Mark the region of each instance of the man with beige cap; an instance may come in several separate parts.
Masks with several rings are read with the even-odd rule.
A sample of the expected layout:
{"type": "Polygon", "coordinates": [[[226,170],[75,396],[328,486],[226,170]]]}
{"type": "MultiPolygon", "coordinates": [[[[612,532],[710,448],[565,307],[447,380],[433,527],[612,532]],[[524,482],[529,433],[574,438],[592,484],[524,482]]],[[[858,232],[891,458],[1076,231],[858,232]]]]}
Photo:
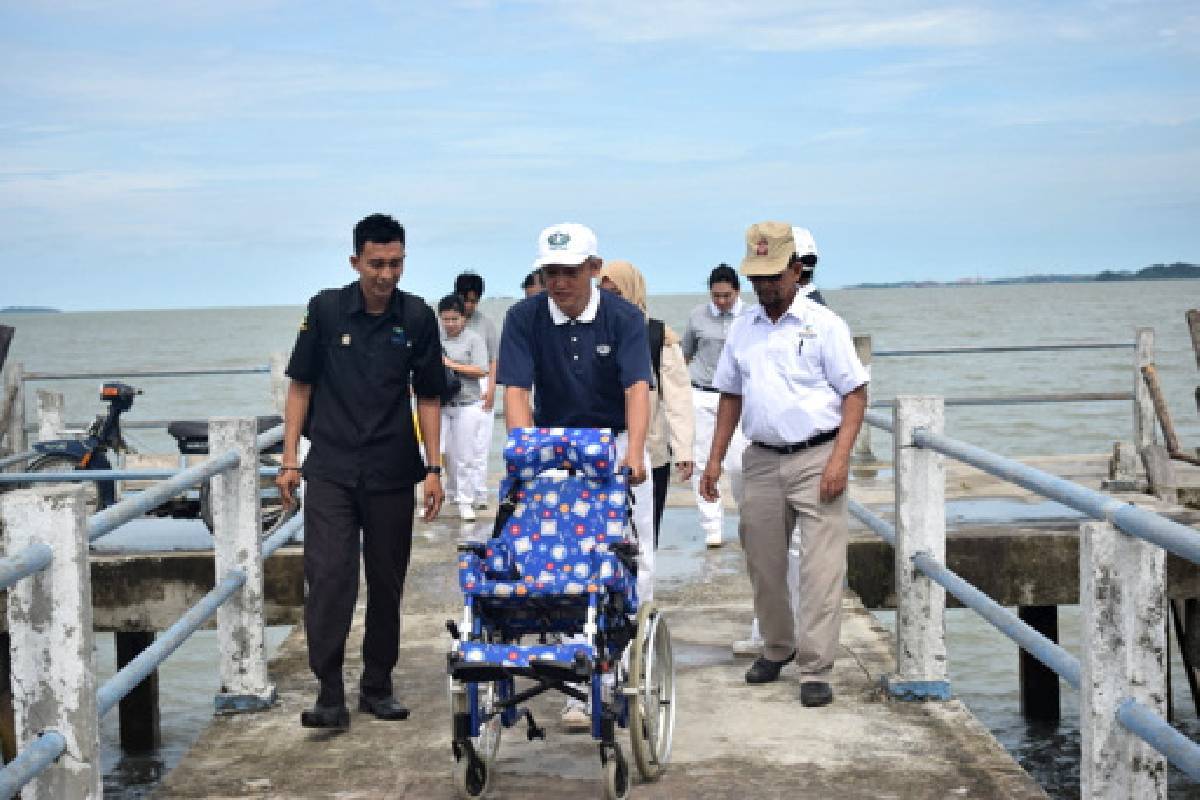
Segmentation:
{"type": "Polygon", "coordinates": [[[776,681],[784,665],[795,658],[801,674],[800,701],[805,706],[824,706],[834,699],[829,681],[839,641],[842,591],[846,567],[847,517],[846,491],[851,450],[865,412],[867,373],[856,355],[847,324],[833,312],[805,297],[798,288],[802,267],[791,226],[779,221],[753,224],[746,233],[746,254],[740,270],[751,282],[760,303],[734,322],[712,381],[720,396],[711,450],[701,481],[701,493],[709,500],[717,498],[721,466],[738,420],[748,444],[743,455],[743,499],[739,528],[764,645],[763,653],[745,674],[748,684],[776,681]],[[802,527],[798,604],[793,610],[787,580],[789,541],[798,518],[802,527]]]}

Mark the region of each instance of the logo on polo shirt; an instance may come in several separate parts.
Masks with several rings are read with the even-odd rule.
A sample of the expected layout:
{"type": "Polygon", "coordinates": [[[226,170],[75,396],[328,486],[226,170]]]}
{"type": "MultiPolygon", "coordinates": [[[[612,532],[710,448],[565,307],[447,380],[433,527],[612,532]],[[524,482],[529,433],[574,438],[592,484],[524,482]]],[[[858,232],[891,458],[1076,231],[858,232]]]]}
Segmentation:
{"type": "Polygon", "coordinates": [[[550,234],[547,238],[547,244],[551,249],[560,250],[566,249],[570,241],[570,234],[560,231],[558,231],[550,234]]]}
{"type": "Polygon", "coordinates": [[[391,343],[395,345],[405,345],[407,342],[405,330],[403,326],[393,326],[392,328],[391,343]]]}

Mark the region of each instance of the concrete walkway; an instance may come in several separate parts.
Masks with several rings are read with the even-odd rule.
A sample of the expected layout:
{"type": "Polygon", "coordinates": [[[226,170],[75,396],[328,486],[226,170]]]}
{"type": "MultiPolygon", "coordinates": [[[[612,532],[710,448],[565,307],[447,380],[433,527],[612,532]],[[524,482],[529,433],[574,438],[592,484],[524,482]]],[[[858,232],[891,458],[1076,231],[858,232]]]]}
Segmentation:
{"type": "MultiPolygon", "coordinates": [[[[747,687],[742,677],[748,661],[731,656],[729,642],[744,637],[752,614],[740,551],[735,545],[705,552],[693,511],[668,509],[660,557],[659,601],[668,608],[678,664],[678,713],[673,762],[660,782],[634,785],[636,798],[982,798],[1038,798],[1046,796],[960,703],[900,705],[882,698],[877,688],[880,676],[892,668],[890,637],[852,596],[846,599],[841,653],[834,673],[835,703],[821,710],[800,707],[796,677],[790,666],[779,682],[763,687],[747,687]]],[[[295,629],[270,665],[281,703],[269,712],[214,720],[155,795],[162,798],[452,798],[450,732],[445,663],[449,640],[443,622],[460,614],[453,543],[460,535],[483,536],[491,526],[485,520],[470,531],[454,520],[418,526],[406,601],[397,689],[413,712],[405,722],[382,722],[352,710],[352,730],[342,735],[319,734],[299,727],[299,714],[315,697],[315,682],[308,670],[303,629],[295,629]]],[[[596,745],[585,735],[561,733],[557,724],[558,697],[536,699],[533,713],[547,729],[547,741],[527,742],[522,727],[505,730],[492,797],[600,797],[600,764],[596,745]]],[[[361,605],[348,649],[347,686],[353,688],[360,668],[361,605]]]]}

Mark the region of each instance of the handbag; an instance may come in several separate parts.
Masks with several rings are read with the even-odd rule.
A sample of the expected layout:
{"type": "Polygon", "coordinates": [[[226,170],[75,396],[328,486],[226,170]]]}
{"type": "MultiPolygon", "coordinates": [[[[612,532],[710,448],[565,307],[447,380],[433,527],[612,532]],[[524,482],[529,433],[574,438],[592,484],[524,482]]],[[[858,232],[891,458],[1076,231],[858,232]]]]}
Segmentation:
{"type": "MultiPolygon", "coordinates": [[[[445,387],[440,397],[440,403],[444,406],[452,402],[461,390],[463,385],[462,380],[458,373],[453,369],[448,366],[444,366],[445,376],[445,387]]],[[[441,352],[445,353],[444,347],[441,352]]]]}

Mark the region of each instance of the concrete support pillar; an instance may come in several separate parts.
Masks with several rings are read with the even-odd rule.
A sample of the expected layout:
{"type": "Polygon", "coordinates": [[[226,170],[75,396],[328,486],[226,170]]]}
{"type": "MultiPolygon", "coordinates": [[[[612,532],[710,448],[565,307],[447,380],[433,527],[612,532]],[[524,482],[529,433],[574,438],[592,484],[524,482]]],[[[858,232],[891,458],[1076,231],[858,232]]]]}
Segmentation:
{"type": "Polygon", "coordinates": [[[39,389],[37,393],[37,422],[38,426],[37,441],[43,441],[61,438],[65,427],[63,412],[64,408],[64,397],[62,393],[39,389]]]}
{"type": "Polygon", "coordinates": [[[1080,697],[1081,760],[1081,799],[1086,800],[1138,798],[1142,800],[1161,800],[1167,796],[1167,774],[1164,756],[1119,725],[1115,715],[1119,703],[1129,696],[1161,715],[1165,715],[1165,612],[1165,551],[1160,547],[1122,533],[1108,523],[1091,521],[1081,524],[1080,559],[1080,583],[1082,670],[1080,697]]]}
{"type": "Polygon", "coordinates": [[[216,580],[220,580],[231,569],[243,569],[247,578],[240,591],[218,609],[217,619],[220,659],[221,690],[214,701],[219,712],[258,711],[273,704],[276,690],[268,681],[265,650],[263,612],[263,564],[260,539],[261,520],[256,439],[256,420],[252,418],[213,417],[209,423],[210,456],[215,458],[232,449],[240,452],[239,466],[213,477],[212,486],[216,580]]]}
{"type": "MultiPolygon", "coordinates": [[[[0,399],[0,420],[5,426],[4,432],[9,452],[14,454],[25,452],[28,447],[24,426],[25,421],[24,371],[22,362],[11,362],[5,372],[4,379],[3,395],[0,399]],[[7,417],[3,414],[7,410],[7,417]]],[[[10,467],[10,471],[23,471],[26,464],[18,463],[10,467]]]]}
{"type": "MultiPolygon", "coordinates": [[[[156,669],[119,702],[119,729],[121,746],[124,751],[134,753],[151,751],[159,747],[161,740],[158,673],[156,669]]],[[[115,632],[117,671],[122,669],[155,641],[154,631],[115,632]]]]}
{"type": "Polygon", "coordinates": [[[49,567],[18,582],[8,590],[8,621],[12,650],[12,691],[19,750],[23,749],[47,730],[57,731],[66,741],[66,750],[57,761],[26,785],[22,795],[25,800],[102,797],[93,637],[93,622],[84,493],[79,485],[15,491],[0,498],[6,553],[17,553],[37,541],[48,545],[54,554],[49,567]]]}
{"type": "Polygon", "coordinates": [[[1133,432],[1135,449],[1140,452],[1156,443],[1156,417],[1152,397],[1141,372],[1141,367],[1154,363],[1154,329],[1149,327],[1140,327],[1136,329],[1135,344],[1135,353],[1133,374],[1134,384],[1134,407],[1133,432]]]}
{"type": "Polygon", "coordinates": [[[282,352],[272,352],[269,358],[271,381],[271,394],[274,407],[280,415],[284,415],[288,382],[285,372],[287,361],[287,354],[282,352]]]}
{"type": "MultiPolygon", "coordinates": [[[[1021,648],[1019,652],[1019,674],[1021,711],[1024,717],[1031,720],[1056,722],[1061,718],[1060,682],[1056,673],[1021,648]]],[[[1038,606],[1018,606],[1018,615],[1020,619],[1053,642],[1058,644],[1058,610],[1056,605],[1038,606]]]]}
{"type": "Polygon", "coordinates": [[[922,428],[935,433],[942,433],[944,416],[943,401],[940,397],[897,396],[894,409],[894,461],[896,478],[895,551],[897,643],[896,654],[897,673],[886,680],[886,689],[893,697],[915,700],[950,698],[944,625],[945,590],[918,571],[912,560],[914,553],[925,552],[938,562],[945,563],[944,458],[935,452],[917,447],[912,442],[913,429],[922,428]]]}
{"type": "MultiPolygon", "coordinates": [[[[871,446],[871,426],[865,423],[861,427],[852,452],[852,460],[859,463],[867,463],[875,461],[871,446]]],[[[853,337],[853,342],[856,353],[860,361],[867,369],[869,376],[871,371],[872,352],[873,348],[871,335],[859,335],[853,337]]]]}

